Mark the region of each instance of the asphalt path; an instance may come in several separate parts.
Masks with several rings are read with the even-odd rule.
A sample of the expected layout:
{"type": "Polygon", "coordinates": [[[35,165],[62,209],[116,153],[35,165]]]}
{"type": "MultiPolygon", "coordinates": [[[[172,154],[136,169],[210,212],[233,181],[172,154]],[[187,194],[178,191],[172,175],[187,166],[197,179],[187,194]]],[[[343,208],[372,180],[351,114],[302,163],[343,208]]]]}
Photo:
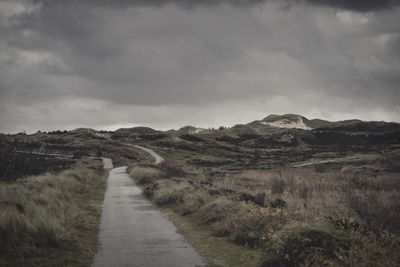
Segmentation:
{"type": "Polygon", "coordinates": [[[144,151],[148,153],[153,157],[155,161],[154,164],[158,165],[159,164],[165,161],[165,159],[161,156],[152,150],[148,148],[143,147],[138,145],[135,145],[133,146],[144,151]]]}
{"type": "MultiPolygon", "coordinates": [[[[112,169],[109,173],[107,188],[102,209],[99,237],[99,247],[92,266],[97,267],[127,266],[160,267],[176,267],[207,266],[203,260],[194,249],[177,230],[173,223],[156,207],[147,199],[143,195],[141,190],[128,175],[126,166],[112,169]]],[[[156,162],[159,162],[155,156],[156,162]]]]}
{"type": "Polygon", "coordinates": [[[109,158],[101,158],[103,162],[103,168],[106,169],[111,169],[113,168],[113,164],[111,159],[109,158]]]}

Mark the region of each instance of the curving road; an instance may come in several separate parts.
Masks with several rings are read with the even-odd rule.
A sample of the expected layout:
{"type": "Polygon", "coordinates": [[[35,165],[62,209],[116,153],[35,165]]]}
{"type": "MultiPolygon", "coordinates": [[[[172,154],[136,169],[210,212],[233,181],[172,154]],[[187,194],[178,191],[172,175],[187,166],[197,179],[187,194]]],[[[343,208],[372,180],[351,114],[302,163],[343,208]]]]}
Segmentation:
{"type": "MultiPolygon", "coordinates": [[[[176,267],[207,266],[203,260],[192,247],[177,230],[173,223],[168,220],[168,218],[147,199],[143,196],[142,191],[127,174],[126,167],[120,167],[111,170],[109,174],[107,188],[103,205],[100,226],[98,251],[94,259],[93,267],[108,267],[115,266],[122,267],[127,266],[136,267],[176,267]]],[[[156,162],[160,162],[155,156],[156,162]]]]}
{"type": "Polygon", "coordinates": [[[150,154],[155,160],[154,164],[158,165],[159,164],[165,161],[165,159],[161,156],[152,150],[148,148],[143,147],[138,145],[130,145],[133,146],[146,152],[150,154]]]}

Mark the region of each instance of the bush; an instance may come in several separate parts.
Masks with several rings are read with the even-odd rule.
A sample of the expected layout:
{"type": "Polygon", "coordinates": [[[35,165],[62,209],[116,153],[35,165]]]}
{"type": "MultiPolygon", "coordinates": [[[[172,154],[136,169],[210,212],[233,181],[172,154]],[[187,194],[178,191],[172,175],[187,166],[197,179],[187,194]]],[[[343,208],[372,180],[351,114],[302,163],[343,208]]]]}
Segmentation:
{"type": "Polygon", "coordinates": [[[344,266],[344,261],[347,257],[350,246],[350,241],[346,239],[336,237],[330,233],[324,231],[313,229],[305,229],[301,230],[299,229],[286,239],[281,249],[271,255],[262,263],[261,267],[272,266],[344,266]]]}
{"type": "Polygon", "coordinates": [[[384,169],[385,169],[389,171],[400,171],[400,152],[392,152],[384,155],[380,161],[380,163],[384,169]]]}
{"type": "Polygon", "coordinates": [[[201,225],[210,225],[217,222],[222,220],[236,208],[237,203],[226,197],[219,197],[214,200],[208,203],[199,209],[194,216],[197,223],[201,225]]]}
{"type": "Polygon", "coordinates": [[[187,215],[196,212],[210,200],[210,196],[207,191],[199,189],[191,192],[186,192],[188,193],[184,194],[182,204],[179,208],[179,212],[183,215],[187,215]]]}
{"type": "Polygon", "coordinates": [[[169,161],[165,161],[158,165],[161,171],[164,178],[181,177],[185,176],[185,172],[181,166],[173,162],[169,161]]]}
{"type": "Polygon", "coordinates": [[[160,178],[160,171],[157,169],[149,167],[134,166],[129,169],[129,175],[134,179],[140,184],[149,183],[153,182],[160,178]]]}
{"type": "Polygon", "coordinates": [[[178,204],[183,202],[184,195],[192,190],[192,188],[188,183],[184,182],[178,183],[174,181],[170,180],[160,180],[162,181],[158,181],[158,189],[154,192],[153,197],[153,201],[158,205],[178,204]]]}
{"type": "Polygon", "coordinates": [[[284,192],[285,188],[285,184],[282,178],[278,177],[274,177],[271,181],[271,193],[276,194],[282,194],[284,192]]]}
{"type": "Polygon", "coordinates": [[[262,246],[263,238],[263,229],[266,222],[265,214],[262,213],[260,208],[244,203],[237,203],[234,208],[229,213],[225,214],[224,219],[217,223],[212,226],[213,232],[216,236],[227,236],[230,240],[239,245],[245,246],[251,248],[256,248],[262,246]]]}

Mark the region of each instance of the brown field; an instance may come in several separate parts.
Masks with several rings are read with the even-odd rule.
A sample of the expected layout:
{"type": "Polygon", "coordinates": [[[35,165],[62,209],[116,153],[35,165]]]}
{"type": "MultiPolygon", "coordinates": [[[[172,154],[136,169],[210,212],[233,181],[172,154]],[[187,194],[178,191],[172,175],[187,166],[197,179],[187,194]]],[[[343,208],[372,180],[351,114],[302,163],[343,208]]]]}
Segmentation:
{"type": "MultiPolygon", "coordinates": [[[[131,176],[141,184],[145,193],[153,202],[174,212],[175,221],[183,220],[191,225],[202,235],[208,230],[210,240],[215,237],[242,247],[241,251],[252,250],[262,255],[255,261],[252,257],[251,266],[395,266],[399,264],[400,235],[398,223],[400,219],[400,178],[397,172],[387,172],[367,173],[347,171],[316,171],[314,167],[300,168],[282,168],[267,170],[247,170],[231,172],[220,172],[212,173],[199,171],[181,174],[182,168],[175,163],[165,163],[162,167],[140,166],[131,166],[131,176]],[[164,170],[181,170],[168,172],[164,170]]],[[[227,259],[223,261],[208,251],[204,252],[211,266],[229,266],[227,259]]],[[[191,233],[194,245],[201,248],[207,245],[207,239],[196,238],[196,234],[191,233]]]]}

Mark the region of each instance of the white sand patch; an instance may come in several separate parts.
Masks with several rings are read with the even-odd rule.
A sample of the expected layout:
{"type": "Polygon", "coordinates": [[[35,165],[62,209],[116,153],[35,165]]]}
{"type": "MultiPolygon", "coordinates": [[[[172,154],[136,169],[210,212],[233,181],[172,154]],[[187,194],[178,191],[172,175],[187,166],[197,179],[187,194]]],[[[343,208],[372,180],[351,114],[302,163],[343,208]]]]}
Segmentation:
{"type": "Polygon", "coordinates": [[[201,128],[196,128],[194,129],[189,131],[189,134],[195,134],[205,131],[205,129],[201,128]]]}
{"type": "Polygon", "coordinates": [[[302,118],[300,118],[296,121],[292,121],[287,119],[282,119],[271,122],[260,121],[260,123],[264,125],[268,125],[273,127],[284,128],[293,128],[307,130],[311,130],[312,128],[305,124],[302,118]]]}

